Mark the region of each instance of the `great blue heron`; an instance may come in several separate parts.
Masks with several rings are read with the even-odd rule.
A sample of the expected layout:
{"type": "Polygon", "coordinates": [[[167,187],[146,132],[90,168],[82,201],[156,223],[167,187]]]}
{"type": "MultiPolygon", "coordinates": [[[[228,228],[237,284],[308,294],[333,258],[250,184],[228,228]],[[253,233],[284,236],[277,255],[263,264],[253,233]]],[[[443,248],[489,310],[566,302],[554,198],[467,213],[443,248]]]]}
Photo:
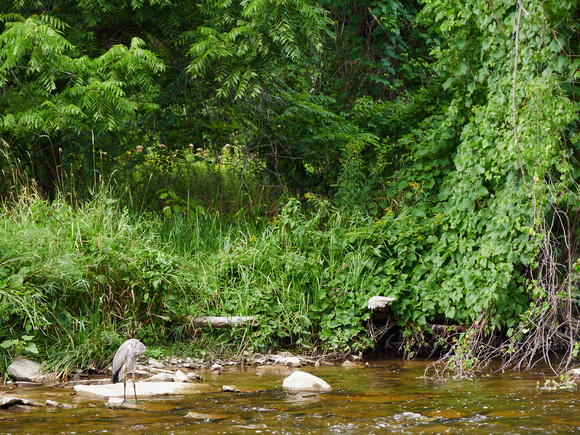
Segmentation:
{"type": "Polygon", "coordinates": [[[137,339],[129,339],[122,344],[117,351],[114,357],[112,367],[112,382],[115,383],[123,379],[124,385],[124,402],[127,402],[126,397],[126,376],[127,372],[131,371],[133,376],[133,382],[135,397],[135,403],[139,403],[137,399],[134,372],[136,364],[136,357],[145,353],[146,349],[145,345],[137,339]]]}

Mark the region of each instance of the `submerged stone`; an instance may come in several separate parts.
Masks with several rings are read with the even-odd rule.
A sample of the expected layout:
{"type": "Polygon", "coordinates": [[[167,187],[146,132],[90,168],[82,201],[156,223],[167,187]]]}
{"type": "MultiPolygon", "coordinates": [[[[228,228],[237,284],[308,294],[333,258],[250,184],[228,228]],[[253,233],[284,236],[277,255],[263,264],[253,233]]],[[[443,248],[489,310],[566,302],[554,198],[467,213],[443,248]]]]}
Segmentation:
{"type": "Polygon", "coordinates": [[[52,400],[46,400],[45,404],[46,404],[47,407],[62,408],[74,408],[74,406],[69,404],[57,402],[52,400]]]}
{"type": "Polygon", "coordinates": [[[133,402],[123,401],[123,398],[111,397],[110,397],[106,405],[107,408],[112,409],[126,408],[129,409],[136,409],[141,408],[139,404],[133,402]]]}
{"type": "Polygon", "coordinates": [[[225,392],[240,392],[242,391],[238,388],[234,386],[229,385],[225,385],[223,386],[222,387],[222,391],[225,392]]]}
{"type": "Polygon", "coordinates": [[[184,417],[186,418],[198,420],[208,421],[208,422],[212,421],[216,421],[223,420],[227,418],[227,416],[215,414],[205,414],[194,412],[190,412],[184,417]]]}

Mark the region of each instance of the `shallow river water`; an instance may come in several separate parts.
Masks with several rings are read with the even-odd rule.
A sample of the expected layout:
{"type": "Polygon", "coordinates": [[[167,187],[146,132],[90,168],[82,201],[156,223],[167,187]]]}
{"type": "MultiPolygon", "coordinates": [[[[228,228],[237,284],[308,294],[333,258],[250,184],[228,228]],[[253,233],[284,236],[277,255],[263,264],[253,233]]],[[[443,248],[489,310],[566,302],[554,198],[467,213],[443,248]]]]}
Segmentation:
{"type": "Polygon", "coordinates": [[[0,395],[22,397],[42,402],[48,399],[72,405],[76,408],[48,408],[24,410],[0,410],[0,433],[59,434],[91,433],[176,434],[384,434],[392,433],[409,434],[496,434],[573,433],[580,432],[580,392],[576,390],[546,390],[536,388],[554,375],[540,367],[532,371],[483,376],[472,379],[437,382],[423,377],[428,361],[370,360],[371,368],[309,367],[301,368],[327,381],[333,388],[333,392],[311,395],[287,393],[282,388],[282,381],[293,369],[278,367],[230,369],[216,377],[208,372],[198,372],[216,392],[159,398],[141,398],[142,409],[107,409],[104,401],[75,395],[74,390],[56,387],[0,389],[0,395]],[[223,385],[235,385],[245,393],[227,393],[219,391],[223,385]],[[184,417],[190,412],[205,414],[213,418],[197,420],[184,417]]]}

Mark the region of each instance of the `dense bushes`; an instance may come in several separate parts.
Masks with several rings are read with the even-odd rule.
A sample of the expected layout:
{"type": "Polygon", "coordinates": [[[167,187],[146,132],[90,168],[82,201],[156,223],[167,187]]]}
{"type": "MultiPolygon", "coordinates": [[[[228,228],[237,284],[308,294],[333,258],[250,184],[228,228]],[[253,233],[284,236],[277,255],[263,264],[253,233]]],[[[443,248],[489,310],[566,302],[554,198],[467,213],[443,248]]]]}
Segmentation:
{"type": "MultiPolygon", "coordinates": [[[[4,365],[9,355],[27,349],[23,344],[31,344],[60,371],[76,365],[103,367],[114,348],[125,336],[134,336],[153,346],[165,345],[172,340],[204,340],[202,332],[190,326],[191,315],[256,315],[261,323],[257,330],[228,330],[228,341],[236,337],[237,351],[248,348],[258,351],[284,346],[307,352],[367,350],[372,344],[365,327],[369,314],[366,304],[371,295],[389,295],[398,298],[393,307],[402,330],[408,330],[408,345],[412,346],[412,332],[443,316],[462,322],[475,321],[482,311],[493,306],[501,315],[497,321],[513,319],[525,302],[516,297],[506,298],[513,280],[500,281],[499,274],[492,275],[496,283],[485,292],[473,292],[478,267],[457,272],[455,259],[470,255],[469,239],[444,238],[440,214],[417,214],[417,208],[406,207],[377,220],[336,208],[311,194],[304,204],[292,198],[273,219],[255,222],[227,221],[209,213],[175,213],[161,218],[150,215],[138,216],[122,208],[119,202],[103,195],[80,207],[72,207],[62,200],[49,203],[37,197],[21,198],[18,204],[3,208],[0,240],[2,256],[2,335],[11,339],[3,342],[4,365]],[[452,277],[434,282],[437,270],[452,277]]],[[[504,255],[510,272],[518,259],[496,249],[494,255],[504,255]]]]}

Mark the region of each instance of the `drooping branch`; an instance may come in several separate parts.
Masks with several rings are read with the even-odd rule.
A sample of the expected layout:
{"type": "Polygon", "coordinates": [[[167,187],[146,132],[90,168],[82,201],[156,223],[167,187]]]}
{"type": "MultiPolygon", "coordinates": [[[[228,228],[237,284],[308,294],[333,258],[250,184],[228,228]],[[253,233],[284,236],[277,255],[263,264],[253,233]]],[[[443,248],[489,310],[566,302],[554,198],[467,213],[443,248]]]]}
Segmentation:
{"type": "Polygon", "coordinates": [[[514,71],[513,76],[512,99],[513,122],[514,130],[514,135],[515,145],[517,150],[520,167],[525,190],[527,191],[527,187],[525,177],[518,137],[517,120],[517,105],[516,101],[517,83],[517,77],[519,57],[519,36],[521,24],[521,18],[523,7],[520,0],[518,2],[518,13],[515,38],[515,50],[514,71]]]}

